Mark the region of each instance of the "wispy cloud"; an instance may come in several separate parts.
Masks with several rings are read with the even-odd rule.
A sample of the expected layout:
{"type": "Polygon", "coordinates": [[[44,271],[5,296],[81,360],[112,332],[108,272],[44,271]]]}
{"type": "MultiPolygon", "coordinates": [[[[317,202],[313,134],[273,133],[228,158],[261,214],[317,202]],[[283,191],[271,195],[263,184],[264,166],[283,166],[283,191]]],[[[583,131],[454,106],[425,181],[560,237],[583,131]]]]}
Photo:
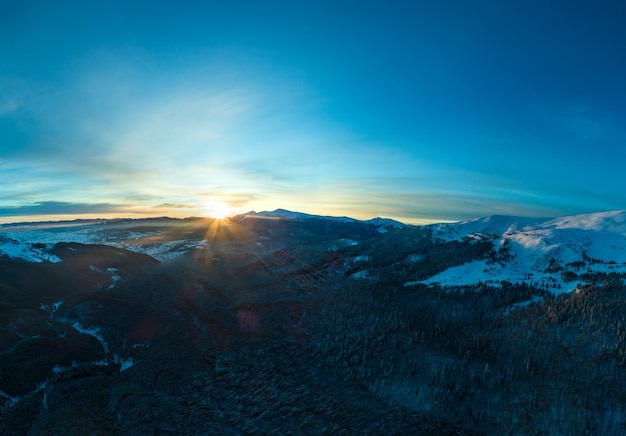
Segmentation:
{"type": "Polygon", "coordinates": [[[157,209],[188,209],[194,207],[189,205],[184,204],[164,203],[158,205],[152,206],[152,208],[157,209]]]}
{"type": "Polygon", "coordinates": [[[51,201],[44,201],[37,203],[12,207],[0,206],[0,216],[17,216],[40,215],[75,215],[94,214],[101,213],[105,214],[116,213],[122,213],[129,208],[120,205],[105,203],[97,203],[93,204],[85,203],[78,203],[51,201]]]}

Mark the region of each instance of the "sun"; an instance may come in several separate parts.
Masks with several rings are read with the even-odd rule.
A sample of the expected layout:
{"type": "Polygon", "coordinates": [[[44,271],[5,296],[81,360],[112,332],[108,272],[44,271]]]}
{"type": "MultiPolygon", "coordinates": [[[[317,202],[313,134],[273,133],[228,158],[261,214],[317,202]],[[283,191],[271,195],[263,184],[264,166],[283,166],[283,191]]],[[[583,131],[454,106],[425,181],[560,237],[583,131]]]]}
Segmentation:
{"type": "Polygon", "coordinates": [[[226,203],[218,201],[209,201],[204,205],[203,209],[206,215],[211,218],[218,219],[223,219],[231,215],[232,211],[230,207],[226,203]]]}

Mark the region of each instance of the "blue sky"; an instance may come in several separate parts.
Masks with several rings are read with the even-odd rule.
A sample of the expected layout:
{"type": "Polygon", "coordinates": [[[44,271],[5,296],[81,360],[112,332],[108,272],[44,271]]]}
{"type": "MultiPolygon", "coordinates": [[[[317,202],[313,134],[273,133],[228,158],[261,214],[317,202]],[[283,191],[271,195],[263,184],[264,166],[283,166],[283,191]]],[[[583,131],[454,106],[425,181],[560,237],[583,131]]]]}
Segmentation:
{"type": "Polygon", "coordinates": [[[362,218],[385,216],[415,223],[458,220],[494,214],[552,216],[626,208],[626,49],[626,7],[622,2],[562,1],[375,1],[230,1],[226,2],[32,1],[2,1],[0,12],[0,222],[104,216],[194,216],[209,213],[215,204],[226,203],[233,213],[284,208],[319,214],[346,215],[362,218]]]}

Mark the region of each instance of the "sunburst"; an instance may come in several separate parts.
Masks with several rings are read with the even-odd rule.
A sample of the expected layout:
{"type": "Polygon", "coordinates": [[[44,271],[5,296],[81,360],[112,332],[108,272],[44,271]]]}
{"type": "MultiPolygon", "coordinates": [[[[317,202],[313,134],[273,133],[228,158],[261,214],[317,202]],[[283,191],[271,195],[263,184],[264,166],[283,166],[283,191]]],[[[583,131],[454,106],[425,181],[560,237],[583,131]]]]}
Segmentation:
{"type": "Polygon", "coordinates": [[[218,201],[211,200],[206,203],[203,208],[206,215],[211,218],[218,219],[223,219],[230,216],[232,213],[232,211],[228,204],[218,201]]]}

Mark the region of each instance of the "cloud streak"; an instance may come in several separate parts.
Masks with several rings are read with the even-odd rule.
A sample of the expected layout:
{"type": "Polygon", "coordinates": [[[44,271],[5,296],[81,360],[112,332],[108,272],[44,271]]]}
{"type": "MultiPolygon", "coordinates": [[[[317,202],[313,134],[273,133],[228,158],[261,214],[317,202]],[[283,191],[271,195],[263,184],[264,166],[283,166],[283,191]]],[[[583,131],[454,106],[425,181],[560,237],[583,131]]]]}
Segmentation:
{"type": "Polygon", "coordinates": [[[104,214],[119,213],[123,213],[129,209],[121,205],[105,203],[77,203],[53,201],[44,201],[37,203],[13,207],[5,206],[0,206],[0,216],[8,217],[13,216],[46,215],[73,215],[96,214],[100,213],[104,214]]]}

